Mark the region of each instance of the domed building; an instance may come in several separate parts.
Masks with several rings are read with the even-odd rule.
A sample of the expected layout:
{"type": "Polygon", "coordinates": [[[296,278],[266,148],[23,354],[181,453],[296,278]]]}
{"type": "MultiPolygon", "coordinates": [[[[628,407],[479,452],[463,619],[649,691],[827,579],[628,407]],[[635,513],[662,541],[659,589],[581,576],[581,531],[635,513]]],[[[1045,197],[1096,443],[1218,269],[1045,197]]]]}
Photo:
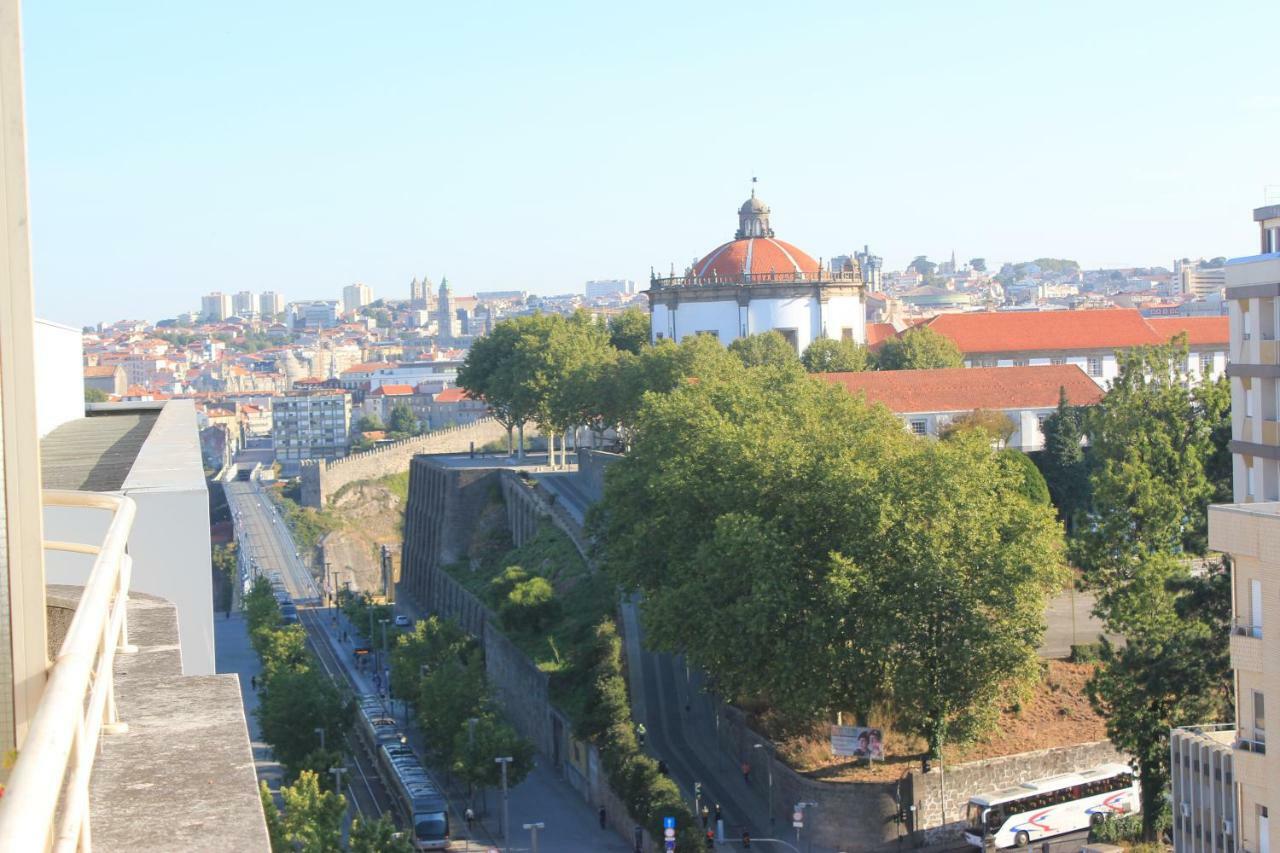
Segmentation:
{"type": "Polygon", "coordinates": [[[684,274],[661,278],[652,275],[649,291],[652,340],[680,340],[692,334],[713,333],[726,345],[736,338],[771,330],[779,331],[800,353],[816,338],[851,339],[865,344],[865,287],[856,260],[839,270],[824,270],[821,263],[796,246],[776,238],[769,219],[771,210],[752,190],[752,195],[738,210],[739,227],[733,239],[712,250],[685,270],[684,274]]]}

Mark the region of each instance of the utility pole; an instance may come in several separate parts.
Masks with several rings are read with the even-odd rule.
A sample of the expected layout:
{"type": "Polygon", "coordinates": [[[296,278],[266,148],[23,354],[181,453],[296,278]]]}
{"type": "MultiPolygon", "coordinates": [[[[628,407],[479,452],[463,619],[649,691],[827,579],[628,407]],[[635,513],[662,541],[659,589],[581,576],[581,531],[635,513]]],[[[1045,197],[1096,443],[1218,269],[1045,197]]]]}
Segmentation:
{"type": "Polygon", "coordinates": [[[342,777],[345,772],[347,772],[347,768],[343,766],[338,767],[329,768],[329,772],[335,777],[335,785],[337,793],[342,794],[342,777]]]}
{"type": "MultiPolygon", "coordinates": [[[[380,622],[382,629],[382,653],[379,673],[383,673],[388,667],[389,656],[388,652],[387,635],[387,626],[390,620],[381,618],[380,622]]],[[[384,686],[388,697],[390,696],[389,673],[383,676],[387,682],[384,686]]]]}
{"type": "Polygon", "coordinates": [[[504,841],[509,841],[509,801],[507,779],[507,767],[514,759],[510,756],[495,758],[495,762],[501,765],[501,777],[503,797],[503,808],[502,833],[504,841]]]}
{"type": "Polygon", "coordinates": [[[538,853],[538,831],[545,828],[545,824],[541,822],[523,824],[523,828],[531,832],[531,843],[532,853],[538,853]]]}

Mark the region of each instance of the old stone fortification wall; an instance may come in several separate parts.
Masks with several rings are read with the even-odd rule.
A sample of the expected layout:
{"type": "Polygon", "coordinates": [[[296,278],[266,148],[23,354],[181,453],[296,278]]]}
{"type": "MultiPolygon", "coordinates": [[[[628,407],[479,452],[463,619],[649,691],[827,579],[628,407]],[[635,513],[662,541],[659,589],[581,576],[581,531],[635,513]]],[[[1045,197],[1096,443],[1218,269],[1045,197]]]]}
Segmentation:
{"type": "MultiPolygon", "coordinates": [[[[483,602],[452,578],[442,567],[465,559],[476,521],[498,487],[508,499],[508,516],[513,536],[531,537],[538,523],[553,516],[543,495],[510,471],[495,469],[450,469],[427,457],[416,457],[411,464],[400,592],[427,612],[456,619],[463,628],[482,643],[488,680],[514,728],[534,744],[549,767],[568,781],[593,808],[605,807],[608,825],[630,843],[636,830],[624,803],[610,788],[597,749],[573,738],[569,719],[551,703],[547,676],[498,629],[496,616],[483,602]]],[[[663,846],[644,832],[642,850],[656,852],[663,846]]]]}
{"type": "Polygon", "coordinates": [[[421,454],[467,452],[497,439],[505,439],[506,430],[492,419],[484,419],[471,424],[448,428],[409,438],[334,461],[317,461],[304,463],[301,470],[302,485],[301,496],[303,505],[320,508],[328,498],[344,485],[358,480],[375,479],[406,470],[414,456],[421,454]]]}
{"type": "Polygon", "coordinates": [[[620,454],[590,449],[579,449],[577,453],[578,459],[577,483],[586,496],[593,502],[597,502],[603,499],[604,493],[604,482],[605,472],[608,467],[623,458],[620,454]]]}
{"type": "Polygon", "coordinates": [[[590,561],[590,545],[582,529],[564,507],[558,502],[555,493],[550,492],[535,480],[522,478],[514,471],[502,471],[502,489],[507,511],[509,528],[515,545],[520,546],[535,536],[539,525],[545,521],[550,521],[569,537],[584,560],[590,561]]]}
{"type": "Polygon", "coordinates": [[[928,774],[921,773],[918,767],[910,773],[910,803],[914,805],[925,842],[929,844],[957,840],[962,829],[965,807],[969,798],[973,795],[1014,786],[1024,781],[1077,771],[1105,763],[1128,761],[1106,740],[960,764],[945,768],[945,824],[943,820],[943,769],[935,765],[928,774]]]}

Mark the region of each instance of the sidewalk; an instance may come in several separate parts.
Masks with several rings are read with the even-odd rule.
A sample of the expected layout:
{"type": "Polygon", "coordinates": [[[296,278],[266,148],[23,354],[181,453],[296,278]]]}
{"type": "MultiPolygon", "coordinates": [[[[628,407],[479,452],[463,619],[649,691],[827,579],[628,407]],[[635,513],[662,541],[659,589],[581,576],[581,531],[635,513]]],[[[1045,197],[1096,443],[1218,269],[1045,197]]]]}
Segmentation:
{"type": "Polygon", "coordinates": [[[282,766],[273,758],[270,746],[263,741],[257,718],[254,712],[258,705],[257,693],[252,688],[250,680],[260,674],[260,662],[250,643],[244,614],[237,610],[228,618],[218,614],[215,619],[215,643],[216,669],[218,673],[233,673],[239,676],[242,700],[258,777],[267,781],[273,791],[279,788],[283,774],[282,766]]]}

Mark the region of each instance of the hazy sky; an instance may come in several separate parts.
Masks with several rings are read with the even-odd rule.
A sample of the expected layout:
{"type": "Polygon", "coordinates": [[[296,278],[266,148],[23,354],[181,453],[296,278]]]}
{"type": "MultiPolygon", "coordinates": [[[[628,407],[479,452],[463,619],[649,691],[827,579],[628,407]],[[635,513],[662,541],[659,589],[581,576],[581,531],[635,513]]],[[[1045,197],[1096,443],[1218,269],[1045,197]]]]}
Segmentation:
{"type": "Polygon", "coordinates": [[[647,278],[650,266],[679,268],[731,237],[753,174],[780,236],[824,258],[868,244],[894,269],[916,256],[1021,260],[1046,255],[1074,258],[1087,266],[1169,264],[1174,257],[1252,254],[1257,238],[1250,211],[1280,179],[1280,91],[1275,78],[1280,2],[908,2],[635,3],[285,2],[64,2],[45,0],[23,4],[32,227],[39,311],[72,325],[128,317],[157,319],[197,307],[204,292],[275,289],[289,298],[339,298],[343,284],[364,280],[378,296],[406,297],[412,275],[448,276],[458,292],[521,288],[543,293],[578,291],[587,278],[647,278]]]}

